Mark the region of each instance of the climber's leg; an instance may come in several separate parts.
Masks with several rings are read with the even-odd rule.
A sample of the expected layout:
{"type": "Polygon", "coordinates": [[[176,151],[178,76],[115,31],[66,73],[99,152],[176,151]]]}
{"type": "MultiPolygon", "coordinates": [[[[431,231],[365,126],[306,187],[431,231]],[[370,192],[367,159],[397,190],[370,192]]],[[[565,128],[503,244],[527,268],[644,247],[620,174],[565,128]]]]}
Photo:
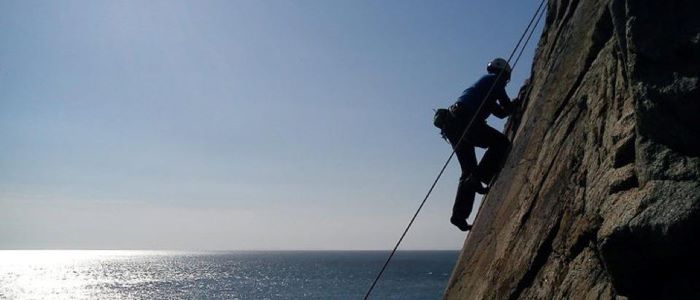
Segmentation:
{"type": "Polygon", "coordinates": [[[455,197],[455,201],[453,207],[452,218],[466,219],[471,213],[475,196],[475,192],[468,179],[464,180],[460,180],[455,197]]]}
{"type": "Polygon", "coordinates": [[[455,148],[455,143],[450,142],[453,146],[453,149],[455,149],[455,154],[460,165],[461,172],[460,181],[464,181],[468,179],[472,173],[473,173],[477,166],[476,156],[474,150],[474,146],[464,142],[457,148],[455,148]]]}
{"type": "Polygon", "coordinates": [[[474,126],[473,140],[476,146],[487,148],[486,152],[476,168],[475,173],[480,181],[488,184],[496,173],[499,171],[503,161],[506,157],[510,143],[506,136],[500,132],[484,123],[474,126]]]}
{"type": "Polygon", "coordinates": [[[457,148],[457,143],[461,136],[461,132],[452,132],[447,134],[448,139],[452,145],[456,155],[462,171],[455,199],[451,221],[455,225],[464,231],[469,230],[470,227],[466,221],[472,210],[475,194],[471,179],[471,175],[476,166],[476,157],[474,151],[474,147],[464,140],[457,148]]]}

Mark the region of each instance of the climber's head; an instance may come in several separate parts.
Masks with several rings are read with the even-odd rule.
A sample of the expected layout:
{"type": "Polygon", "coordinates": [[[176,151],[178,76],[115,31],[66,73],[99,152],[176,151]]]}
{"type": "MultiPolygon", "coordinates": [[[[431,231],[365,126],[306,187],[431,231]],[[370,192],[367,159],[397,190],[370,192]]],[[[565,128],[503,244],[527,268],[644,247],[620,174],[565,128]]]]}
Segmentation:
{"type": "Polygon", "coordinates": [[[511,67],[505,59],[501,58],[496,58],[487,64],[487,72],[491,74],[498,74],[502,72],[501,76],[507,80],[509,80],[512,69],[511,67]]]}

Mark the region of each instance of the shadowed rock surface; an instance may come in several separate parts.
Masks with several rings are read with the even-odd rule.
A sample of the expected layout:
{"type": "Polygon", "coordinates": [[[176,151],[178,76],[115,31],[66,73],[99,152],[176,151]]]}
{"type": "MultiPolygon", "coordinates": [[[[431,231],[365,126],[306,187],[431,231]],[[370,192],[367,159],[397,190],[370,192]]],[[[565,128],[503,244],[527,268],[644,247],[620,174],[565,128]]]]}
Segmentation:
{"type": "Polygon", "coordinates": [[[526,99],[518,114],[510,120],[506,131],[514,141],[508,160],[482,206],[473,231],[468,237],[445,294],[448,299],[700,299],[700,88],[700,1],[594,0],[549,0],[545,28],[538,46],[529,83],[522,91],[526,99]]]}

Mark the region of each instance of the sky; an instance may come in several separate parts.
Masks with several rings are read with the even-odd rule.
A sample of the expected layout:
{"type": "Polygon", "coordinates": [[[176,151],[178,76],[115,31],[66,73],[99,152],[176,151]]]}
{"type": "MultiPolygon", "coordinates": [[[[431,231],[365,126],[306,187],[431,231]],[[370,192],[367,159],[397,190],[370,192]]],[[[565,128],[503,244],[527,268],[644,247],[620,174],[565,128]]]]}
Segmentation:
{"type": "MultiPolygon", "coordinates": [[[[368,250],[392,248],[451,151],[432,124],[433,109],[451,105],[466,87],[485,73],[485,64],[494,57],[507,57],[540,1],[321,1],[238,1],[0,1],[0,249],[306,250],[368,250]]],[[[453,161],[399,249],[460,249],[466,235],[448,223],[459,174],[458,164],[453,161]]],[[[507,89],[513,97],[530,71],[532,57],[541,29],[537,29],[507,89]]],[[[500,130],[504,122],[491,118],[488,123],[500,130]]]]}

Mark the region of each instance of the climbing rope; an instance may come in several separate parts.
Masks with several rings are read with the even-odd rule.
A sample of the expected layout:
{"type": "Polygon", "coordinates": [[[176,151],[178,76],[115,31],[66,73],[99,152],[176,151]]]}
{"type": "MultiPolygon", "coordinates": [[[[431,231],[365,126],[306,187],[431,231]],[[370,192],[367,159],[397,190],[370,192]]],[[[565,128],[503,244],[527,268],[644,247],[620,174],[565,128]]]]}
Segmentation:
{"type": "MultiPolygon", "coordinates": [[[[512,66],[513,70],[517,65],[525,49],[525,44],[526,46],[529,42],[534,32],[534,30],[538,25],[540,23],[541,19],[544,15],[545,11],[543,8],[541,11],[536,12],[536,13],[537,18],[534,26],[530,32],[529,33],[524,43],[524,45],[520,50],[512,66]],[[540,16],[537,16],[538,12],[540,16]]],[[[543,2],[539,5],[541,6],[543,2]]]]}
{"type": "MultiPolygon", "coordinates": [[[[383,274],[404,238],[428,199],[445,170],[456,153],[456,150],[462,142],[472,125],[476,117],[473,117],[469,122],[453,150],[439,172],[422,201],[395,245],[389,256],[366,293],[363,299],[367,300],[379,280],[383,274]]],[[[544,12],[543,7],[546,0],[541,0],[537,9],[507,60],[509,64],[511,60],[519,48],[524,38],[528,35],[527,40],[522,44],[522,48],[511,70],[511,73],[517,63],[532,35],[537,25],[532,26],[536,18],[538,24],[541,17],[540,12],[544,12]]],[[[478,116],[484,104],[494,89],[496,84],[502,76],[504,69],[502,69],[497,75],[496,79],[478,108],[474,116],[478,116]]]]}

